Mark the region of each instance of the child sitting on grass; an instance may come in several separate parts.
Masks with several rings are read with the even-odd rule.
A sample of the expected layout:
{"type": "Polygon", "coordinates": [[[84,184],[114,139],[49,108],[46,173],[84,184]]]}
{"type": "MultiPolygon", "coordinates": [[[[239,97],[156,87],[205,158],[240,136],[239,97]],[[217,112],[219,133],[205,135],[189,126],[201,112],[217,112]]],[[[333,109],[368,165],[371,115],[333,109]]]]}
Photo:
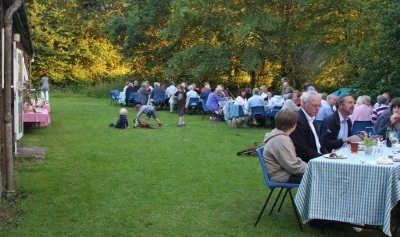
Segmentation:
{"type": "Polygon", "coordinates": [[[134,123],[134,128],[138,126],[139,124],[139,120],[140,116],[144,113],[146,114],[146,118],[145,123],[149,123],[148,122],[151,116],[152,117],[156,120],[158,124],[158,128],[161,128],[162,125],[160,121],[157,116],[157,114],[153,106],[149,105],[144,105],[138,104],[135,106],[135,110],[138,111],[139,111],[135,118],[134,123]]]}
{"type": "Polygon", "coordinates": [[[128,112],[125,108],[121,108],[119,112],[120,115],[119,118],[116,123],[112,123],[108,126],[111,127],[120,128],[122,129],[129,128],[127,115],[128,113],[128,112]]]}

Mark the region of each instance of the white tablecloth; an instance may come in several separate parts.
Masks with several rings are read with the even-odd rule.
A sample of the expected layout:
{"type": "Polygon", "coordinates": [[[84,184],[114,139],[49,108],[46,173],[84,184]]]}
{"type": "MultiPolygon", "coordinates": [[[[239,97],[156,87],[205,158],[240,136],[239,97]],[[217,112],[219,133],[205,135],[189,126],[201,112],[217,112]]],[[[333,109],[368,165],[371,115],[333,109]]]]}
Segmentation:
{"type": "Polygon", "coordinates": [[[125,105],[126,104],[125,99],[126,99],[125,94],[124,92],[120,92],[119,99],[120,97],[119,102],[120,104],[125,105]]]}

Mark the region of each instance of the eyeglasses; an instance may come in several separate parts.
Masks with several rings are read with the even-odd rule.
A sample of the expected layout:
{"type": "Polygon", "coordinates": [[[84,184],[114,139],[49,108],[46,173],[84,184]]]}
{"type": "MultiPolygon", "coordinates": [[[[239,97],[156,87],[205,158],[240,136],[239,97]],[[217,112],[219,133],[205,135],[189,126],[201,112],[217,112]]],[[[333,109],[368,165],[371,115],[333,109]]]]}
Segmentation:
{"type": "Polygon", "coordinates": [[[316,108],[320,108],[323,106],[320,104],[315,104],[308,102],[312,107],[316,108]]]}

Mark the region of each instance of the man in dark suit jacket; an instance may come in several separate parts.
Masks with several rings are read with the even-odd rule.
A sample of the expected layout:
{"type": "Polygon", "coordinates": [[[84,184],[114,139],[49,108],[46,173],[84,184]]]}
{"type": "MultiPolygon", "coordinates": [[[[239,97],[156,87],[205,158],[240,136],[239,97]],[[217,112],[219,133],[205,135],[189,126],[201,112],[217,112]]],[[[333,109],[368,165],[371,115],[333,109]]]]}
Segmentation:
{"type": "Polygon", "coordinates": [[[354,110],[355,102],[354,98],[349,94],[342,94],[337,98],[336,105],[337,111],[330,115],[326,117],[323,121],[321,125],[321,132],[322,144],[330,151],[333,149],[337,149],[342,147],[344,143],[353,142],[357,142],[361,141],[361,137],[352,134],[351,127],[352,129],[352,122],[348,116],[352,114],[354,110]]]}
{"type": "Polygon", "coordinates": [[[322,145],[317,126],[315,121],[315,117],[318,112],[321,105],[321,97],[317,92],[313,91],[307,91],[301,98],[301,109],[297,113],[297,125],[295,130],[290,136],[295,146],[297,155],[300,158],[307,163],[310,159],[318,157],[324,154],[328,153],[327,149],[322,145]]]}

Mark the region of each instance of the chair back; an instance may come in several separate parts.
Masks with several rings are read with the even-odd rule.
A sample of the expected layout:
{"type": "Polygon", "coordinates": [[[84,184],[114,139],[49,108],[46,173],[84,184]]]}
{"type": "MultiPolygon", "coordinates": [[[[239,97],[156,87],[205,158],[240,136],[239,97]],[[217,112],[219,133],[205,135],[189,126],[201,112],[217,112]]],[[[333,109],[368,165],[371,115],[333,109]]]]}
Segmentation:
{"type": "Polygon", "coordinates": [[[251,116],[255,118],[264,118],[265,116],[265,110],[264,106],[253,106],[255,107],[251,107],[251,116]]]}
{"type": "Polygon", "coordinates": [[[318,130],[320,131],[321,125],[323,120],[315,120],[318,130]]]}
{"type": "Polygon", "coordinates": [[[377,135],[376,131],[374,127],[375,126],[369,126],[371,127],[366,127],[366,131],[368,135],[377,135]]]}
{"type": "Polygon", "coordinates": [[[156,94],[154,97],[154,102],[159,103],[163,103],[165,100],[165,95],[161,94],[156,94]]]}
{"type": "Polygon", "coordinates": [[[266,163],[265,164],[263,156],[264,148],[265,147],[260,147],[256,149],[256,151],[261,167],[264,179],[266,185],[271,188],[275,187],[294,188],[299,186],[299,184],[286,183],[282,183],[274,182],[270,181],[270,179],[268,175],[266,163]]]}
{"type": "Polygon", "coordinates": [[[111,90],[110,93],[111,99],[116,100],[120,99],[119,98],[119,94],[120,94],[119,90],[115,89],[116,90],[111,90]]]}
{"type": "Polygon", "coordinates": [[[373,123],[369,120],[363,121],[359,120],[355,120],[353,124],[352,131],[352,135],[356,135],[357,134],[361,131],[366,131],[367,133],[367,127],[369,127],[373,126],[373,123]]]}
{"type": "Polygon", "coordinates": [[[131,101],[132,101],[136,104],[141,103],[139,95],[138,96],[137,92],[130,92],[128,100],[131,101]]]}
{"type": "Polygon", "coordinates": [[[275,115],[281,110],[283,106],[274,106],[273,108],[269,110],[267,114],[269,118],[275,118],[275,115]]]}
{"type": "Polygon", "coordinates": [[[190,107],[197,106],[199,101],[199,98],[197,97],[193,97],[189,98],[188,106],[190,107]]]}
{"type": "Polygon", "coordinates": [[[206,99],[202,99],[202,105],[203,109],[205,112],[210,111],[206,106],[206,99]]]}
{"type": "Polygon", "coordinates": [[[268,187],[271,187],[271,182],[269,178],[267,170],[266,165],[263,158],[264,147],[259,147],[261,148],[257,148],[256,151],[261,167],[261,168],[263,175],[265,183],[268,187]]]}

